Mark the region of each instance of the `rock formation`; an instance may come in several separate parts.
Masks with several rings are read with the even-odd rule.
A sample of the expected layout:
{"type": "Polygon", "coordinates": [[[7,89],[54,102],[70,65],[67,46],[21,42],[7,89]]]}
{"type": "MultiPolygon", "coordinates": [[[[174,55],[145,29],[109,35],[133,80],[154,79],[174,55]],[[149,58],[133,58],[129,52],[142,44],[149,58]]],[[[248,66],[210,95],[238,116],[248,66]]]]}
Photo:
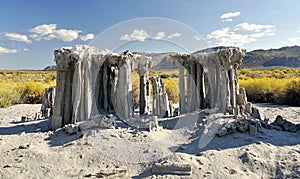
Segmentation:
{"type": "Polygon", "coordinates": [[[146,114],[150,112],[150,108],[149,104],[150,98],[149,100],[150,94],[149,73],[149,68],[151,68],[151,57],[149,57],[142,55],[137,54],[136,56],[135,54],[135,58],[138,65],[137,71],[140,77],[140,110],[139,108],[140,115],[146,114]]]}
{"type": "Polygon", "coordinates": [[[55,97],[55,87],[53,86],[54,87],[50,87],[46,89],[43,97],[41,109],[41,117],[44,118],[48,118],[52,116],[53,114],[53,109],[55,97]]]}
{"type": "Polygon", "coordinates": [[[96,48],[87,46],[75,46],[73,47],[67,47],[55,50],[54,54],[57,67],[57,81],[54,111],[52,123],[52,128],[55,129],[59,128],[67,124],[88,120],[100,114],[115,113],[122,119],[127,120],[133,115],[132,84],[131,83],[131,72],[133,68],[133,56],[131,53],[125,52],[121,54],[115,54],[108,50],[104,50],[100,53],[96,48]]]}
{"type": "MultiPolygon", "coordinates": [[[[131,75],[134,70],[138,73],[140,80],[140,89],[139,114],[144,116],[149,115],[161,117],[168,117],[173,115],[173,111],[170,110],[169,101],[166,91],[166,85],[160,77],[153,77],[149,78],[149,69],[152,63],[151,58],[141,53],[133,54],[127,51],[120,54],[113,53],[106,49],[100,52],[94,47],[84,46],[76,46],[62,48],[54,52],[55,60],[57,67],[57,83],[52,124],[52,128],[55,129],[62,127],[68,124],[74,124],[83,121],[91,120],[96,116],[109,114],[114,115],[126,123],[130,123],[134,118],[134,109],[132,91],[131,75]],[[150,94],[150,84],[152,84],[152,94],[150,94]]],[[[180,110],[180,114],[186,113],[201,109],[208,109],[215,112],[228,113],[238,115],[244,115],[244,113],[252,113],[256,111],[247,100],[245,90],[238,87],[237,69],[241,62],[245,54],[245,50],[238,48],[223,48],[213,51],[202,51],[191,54],[180,54],[170,55],[170,61],[179,66],[180,110]]]]}
{"type": "Polygon", "coordinates": [[[153,104],[152,113],[154,116],[165,117],[170,117],[168,116],[172,113],[169,110],[169,103],[168,96],[166,92],[166,85],[162,80],[160,77],[152,77],[150,79],[152,83],[153,100],[152,103],[153,104]]]}
{"type": "Polygon", "coordinates": [[[33,120],[45,119],[46,118],[52,117],[53,113],[54,104],[55,100],[55,95],[56,87],[54,86],[48,88],[46,88],[42,99],[42,103],[40,112],[36,113],[33,119],[31,117],[27,116],[22,116],[22,117],[21,121],[23,122],[33,120]]]}
{"type": "Polygon", "coordinates": [[[238,48],[225,48],[212,51],[202,51],[187,55],[178,54],[170,56],[170,61],[179,66],[179,74],[180,104],[180,114],[193,111],[197,109],[203,109],[208,108],[213,109],[217,109],[217,112],[227,113],[238,115],[240,112],[239,105],[245,106],[247,102],[246,100],[245,93],[240,94],[238,84],[237,69],[245,55],[245,50],[238,48]]]}

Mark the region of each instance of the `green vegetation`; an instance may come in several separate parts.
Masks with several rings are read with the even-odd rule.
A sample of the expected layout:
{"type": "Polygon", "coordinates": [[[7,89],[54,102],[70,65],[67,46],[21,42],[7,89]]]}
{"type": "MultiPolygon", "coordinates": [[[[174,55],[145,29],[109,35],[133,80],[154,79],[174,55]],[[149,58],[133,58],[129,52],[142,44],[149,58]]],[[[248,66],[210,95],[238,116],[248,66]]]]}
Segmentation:
{"type": "MultiPolygon", "coordinates": [[[[163,80],[166,84],[166,90],[168,94],[169,100],[174,103],[180,102],[179,101],[179,97],[178,78],[178,70],[169,70],[165,71],[152,71],[149,73],[149,77],[161,76],[163,80]]],[[[139,103],[139,95],[140,91],[139,86],[140,80],[138,74],[135,72],[133,72],[131,76],[132,78],[132,82],[133,98],[135,106],[136,107],[138,107],[139,103]]],[[[150,95],[152,92],[152,86],[150,82],[150,95]]]]}
{"type": "Polygon", "coordinates": [[[51,86],[55,86],[56,78],[56,72],[50,71],[0,71],[0,107],[8,107],[14,104],[27,103],[31,104],[36,103],[41,103],[41,102],[45,88],[47,88],[51,86]]]}
{"type": "Polygon", "coordinates": [[[247,69],[243,69],[238,71],[239,77],[239,83],[240,87],[244,87],[246,89],[248,100],[254,102],[272,103],[279,104],[286,104],[300,106],[300,77],[299,79],[300,74],[300,70],[298,69],[271,70],[261,70],[247,69]]]}
{"type": "MultiPolygon", "coordinates": [[[[300,69],[267,69],[258,70],[252,69],[243,69],[238,71],[239,77],[239,83],[240,87],[245,87],[249,102],[261,102],[281,104],[286,104],[300,106],[300,69]]],[[[55,86],[56,78],[56,71],[0,71],[0,107],[8,107],[14,104],[27,103],[40,103],[45,89],[51,86],[55,86]]],[[[150,77],[155,76],[161,76],[166,84],[166,88],[170,101],[176,104],[179,100],[178,75],[178,70],[168,70],[166,71],[151,71],[149,75],[150,77]]],[[[138,105],[139,99],[139,75],[135,71],[133,74],[132,72],[133,94],[135,104],[138,105]]],[[[150,92],[152,87],[150,82],[150,92]]]]}

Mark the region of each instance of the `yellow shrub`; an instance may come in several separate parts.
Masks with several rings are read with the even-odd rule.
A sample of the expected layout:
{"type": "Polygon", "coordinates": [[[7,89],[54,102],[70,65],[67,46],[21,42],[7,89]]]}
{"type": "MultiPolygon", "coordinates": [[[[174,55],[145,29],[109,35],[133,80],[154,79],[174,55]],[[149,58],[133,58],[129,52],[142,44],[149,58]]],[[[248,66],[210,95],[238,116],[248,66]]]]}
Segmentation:
{"type": "Polygon", "coordinates": [[[163,80],[166,84],[166,91],[168,95],[170,101],[172,101],[174,103],[178,103],[179,99],[179,93],[178,82],[178,78],[167,78],[163,80]]]}
{"type": "Polygon", "coordinates": [[[51,86],[55,86],[56,82],[56,73],[47,71],[0,71],[0,107],[8,107],[14,104],[25,103],[40,103],[45,89],[51,86]]]}

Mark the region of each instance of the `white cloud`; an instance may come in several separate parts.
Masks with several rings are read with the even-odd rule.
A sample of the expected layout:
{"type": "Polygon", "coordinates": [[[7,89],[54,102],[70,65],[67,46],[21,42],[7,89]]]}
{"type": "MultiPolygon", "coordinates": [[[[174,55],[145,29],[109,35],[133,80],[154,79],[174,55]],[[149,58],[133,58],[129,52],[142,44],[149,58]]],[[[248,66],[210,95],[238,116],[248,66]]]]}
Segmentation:
{"type": "Polygon", "coordinates": [[[253,24],[250,24],[246,22],[242,22],[244,23],[241,23],[235,26],[235,30],[244,30],[248,31],[261,32],[263,30],[267,30],[269,32],[274,32],[272,31],[276,28],[274,26],[270,25],[253,24]]]}
{"type": "Polygon", "coordinates": [[[236,17],[240,15],[241,13],[237,11],[238,12],[231,12],[224,14],[223,13],[220,17],[220,19],[232,19],[227,21],[227,22],[231,22],[233,17],[236,17]]]}
{"type": "Polygon", "coordinates": [[[149,37],[149,36],[145,30],[141,29],[140,30],[136,29],[130,34],[125,34],[125,35],[120,37],[120,40],[134,40],[143,41],[147,38],[149,37]]]}
{"type": "Polygon", "coordinates": [[[153,39],[158,40],[164,39],[166,35],[165,32],[161,31],[162,32],[159,32],[152,37],[153,39]]]}
{"type": "Polygon", "coordinates": [[[156,40],[169,39],[181,37],[181,33],[177,32],[167,35],[166,32],[162,31],[155,33],[157,34],[152,35],[151,33],[149,34],[144,30],[143,29],[137,30],[139,29],[135,29],[131,34],[126,34],[122,36],[121,36],[119,40],[127,41],[134,40],[143,41],[148,38],[156,40]]]}
{"type": "Polygon", "coordinates": [[[174,33],[173,33],[167,36],[168,39],[176,38],[181,37],[181,33],[176,32],[174,33]]]}
{"type": "Polygon", "coordinates": [[[128,41],[132,40],[130,36],[127,34],[126,34],[122,36],[121,35],[120,40],[128,41]]]}
{"type": "Polygon", "coordinates": [[[300,30],[296,31],[300,33],[300,30]]]}
{"type": "Polygon", "coordinates": [[[9,39],[14,41],[18,41],[27,43],[31,43],[31,40],[28,39],[27,35],[25,35],[14,33],[5,33],[4,35],[9,39]]]}
{"type": "Polygon", "coordinates": [[[29,35],[31,38],[37,41],[40,41],[43,37],[40,35],[36,34],[33,34],[29,35]]]}
{"type": "Polygon", "coordinates": [[[229,27],[225,27],[227,28],[224,28],[214,31],[207,35],[207,38],[210,39],[219,39],[223,37],[228,36],[229,32],[231,29],[229,27]]]}
{"type": "Polygon", "coordinates": [[[17,53],[17,50],[13,49],[8,49],[0,46],[0,54],[4,54],[13,53],[17,53]]]}
{"type": "Polygon", "coordinates": [[[231,18],[226,19],[222,20],[222,22],[232,22],[234,20],[231,18]]]}
{"type": "Polygon", "coordinates": [[[57,24],[42,24],[44,25],[40,25],[33,28],[29,30],[29,31],[43,36],[54,32],[56,30],[57,24]]]}
{"type": "Polygon", "coordinates": [[[30,35],[31,38],[37,41],[39,41],[43,39],[48,40],[56,39],[61,40],[65,42],[69,42],[77,39],[80,37],[81,40],[85,41],[90,40],[94,38],[94,35],[92,34],[80,35],[78,34],[82,32],[81,30],[61,29],[57,29],[57,24],[41,24],[43,25],[39,25],[31,29],[28,31],[34,33],[30,35]]]}
{"type": "Polygon", "coordinates": [[[94,38],[94,34],[90,33],[91,34],[88,34],[80,36],[80,38],[82,41],[86,41],[91,40],[94,38]]]}
{"type": "Polygon", "coordinates": [[[78,34],[82,31],[78,30],[72,30],[62,29],[58,29],[60,30],[56,30],[50,34],[45,37],[46,40],[50,40],[55,39],[61,40],[65,42],[69,42],[77,39],[79,35],[78,34]]]}
{"type": "Polygon", "coordinates": [[[242,46],[245,44],[251,43],[252,42],[257,41],[257,39],[262,37],[275,35],[274,30],[275,32],[275,28],[272,26],[273,29],[270,32],[268,29],[266,30],[263,28],[260,27],[263,25],[259,26],[260,32],[256,32],[255,30],[259,29],[257,28],[252,28],[254,32],[254,33],[247,34],[237,33],[235,28],[233,31],[232,29],[228,27],[220,29],[219,29],[208,34],[206,37],[209,40],[214,40],[215,44],[219,46],[242,46]]]}
{"type": "Polygon", "coordinates": [[[208,40],[209,39],[216,40],[216,45],[221,46],[240,46],[256,41],[256,39],[255,37],[251,37],[251,35],[249,35],[237,34],[230,30],[230,28],[224,28],[220,30],[217,30],[207,35],[208,40]]]}
{"type": "Polygon", "coordinates": [[[24,51],[29,51],[29,49],[28,48],[24,48],[23,51],[26,52],[24,51]]]}

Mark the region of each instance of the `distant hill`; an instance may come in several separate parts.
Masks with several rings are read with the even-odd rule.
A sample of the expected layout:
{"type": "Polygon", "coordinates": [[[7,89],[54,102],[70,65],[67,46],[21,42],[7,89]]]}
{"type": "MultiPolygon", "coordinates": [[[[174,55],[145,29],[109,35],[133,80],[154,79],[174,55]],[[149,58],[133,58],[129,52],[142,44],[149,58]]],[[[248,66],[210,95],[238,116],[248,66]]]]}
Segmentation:
{"type": "Polygon", "coordinates": [[[167,60],[168,56],[172,54],[177,54],[174,52],[156,53],[137,52],[132,52],[135,54],[143,54],[147,56],[152,57],[152,68],[155,69],[176,69],[179,68],[172,63],[167,60]]]}
{"type": "Polygon", "coordinates": [[[249,52],[247,52],[245,58],[244,56],[243,62],[241,66],[241,68],[266,67],[277,66],[292,67],[296,67],[294,68],[300,67],[300,47],[298,46],[292,46],[288,47],[283,47],[278,49],[262,50],[256,50],[249,52]]]}
{"type": "MultiPolygon", "coordinates": [[[[254,50],[246,53],[242,63],[241,68],[246,68],[269,67],[277,66],[284,67],[289,67],[300,68],[300,46],[291,46],[289,47],[283,47],[278,49],[262,50],[254,50]]],[[[167,57],[172,54],[175,54],[175,52],[156,53],[134,52],[132,53],[144,54],[148,56],[152,57],[152,65],[153,69],[176,69],[179,68],[167,60],[167,57]]],[[[220,47],[215,47],[202,50],[193,53],[215,51],[229,47],[218,46],[220,47]]],[[[53,65],[54,66],[48,66],[43,70],[50,70],[55,71],[57,66],[53,65]]]]}

